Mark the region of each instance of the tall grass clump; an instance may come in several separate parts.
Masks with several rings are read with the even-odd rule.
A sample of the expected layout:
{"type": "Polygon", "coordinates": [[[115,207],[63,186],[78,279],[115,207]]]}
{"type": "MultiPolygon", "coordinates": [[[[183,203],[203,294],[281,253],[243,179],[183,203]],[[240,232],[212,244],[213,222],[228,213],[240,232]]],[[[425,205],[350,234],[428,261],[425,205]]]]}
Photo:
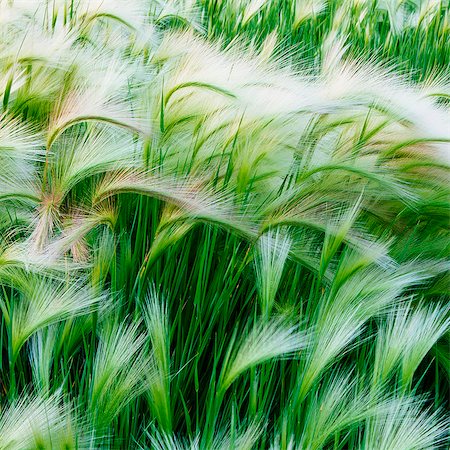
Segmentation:
{"type": "Polygon", "coordinates": [[[422,450],[448,448],[450,367],[449,254],[450,75],[449,70],[449,1],[219,0],[74,0],[0,2],[0,449],[297,449],[422,450]]]}

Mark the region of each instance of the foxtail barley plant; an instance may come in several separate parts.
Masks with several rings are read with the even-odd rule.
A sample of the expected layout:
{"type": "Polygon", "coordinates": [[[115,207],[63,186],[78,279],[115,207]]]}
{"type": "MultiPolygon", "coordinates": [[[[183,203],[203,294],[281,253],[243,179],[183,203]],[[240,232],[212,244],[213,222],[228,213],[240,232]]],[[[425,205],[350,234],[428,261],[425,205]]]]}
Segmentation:
{"type": "Polygon", "coordinates": [[[449,233],[450,97],[450,12],[448,0],[0,0],[0,450],[56,449],[261,450],[422,450],[448,448],[450,381],[449,233]]]}

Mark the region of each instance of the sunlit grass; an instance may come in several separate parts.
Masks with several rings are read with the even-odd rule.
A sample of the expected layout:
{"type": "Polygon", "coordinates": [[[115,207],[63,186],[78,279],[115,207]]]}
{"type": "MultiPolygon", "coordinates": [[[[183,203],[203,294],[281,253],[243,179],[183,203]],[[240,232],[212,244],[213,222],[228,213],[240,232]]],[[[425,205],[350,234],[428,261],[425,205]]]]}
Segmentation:
{"type": "Polygon", "coordinates": [[[151,2],[146,0],[0,1],[0,449],[280,449],[422,450],[448,447],[450,313],[448,303],[450,118],[449,113],[449,7],[445,1],[189,0],[151,2]]]}

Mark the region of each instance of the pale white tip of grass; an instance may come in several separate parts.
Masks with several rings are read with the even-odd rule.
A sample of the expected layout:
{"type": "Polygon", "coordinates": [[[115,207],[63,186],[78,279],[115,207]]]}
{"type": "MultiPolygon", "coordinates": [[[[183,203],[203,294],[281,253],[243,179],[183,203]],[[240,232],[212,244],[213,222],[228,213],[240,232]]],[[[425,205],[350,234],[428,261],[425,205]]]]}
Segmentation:
{"type": "Polygon", "coordinates": [[[244,430],[238,430],[232,438],[231,436],[221,437],[219,436],[213,440],[213,448],[219,450],[227,450],[232,448],[238,450],[250,450],[254,449],[257,441],[261,436],[263,431],[261,427],[257,423],[253,423],[244,430]]]}
{"type": "Polygon", "coordinates": [[[73,56],[71,49],[76,39],[76,33],[66,28],[55,30],[53,34],[44,33],[40,25],[31,25],[19,33],[12,33],[7,37],[11,40],[4,50],[0,52],[0,57],[25,65],[37,61],[45,64],[47,68],[67,68],[71,62],[71,56],[73,56]]]}
{"type": "Polygon", "coordinates": [[[147,173],[123,170],[109,175],[96,187],[92,203],[98,203],[111,196],[126,192],[148,195],[178,206],[189,217],[214,223],[225,228],[231,228],[245,235],[254,236],[256,231],[241,214],[236,213],[230,197],[222,192],[213,192],[204,186],[201,180],[177,180],[172,177],[163,177],[147,173]]]}
{"type": "Polygon", "coordinates": [[[289,441],[285,436],[276,435],[273,441],[270,446],[269,450],[298,450],[294,443],[294,439],[290,437],[289,441]]]}
{"type": "Polygon", "coordinates": [[[92,371],[92,382],[90,390],[90,400],[89,405],[91,410],[93,423],[100,428],[109,426],[111,422],[121,411],[124,407],[145,391],[145,381],[149,374],[150,368],[148,356],[143,348],[148,336],[139,332],[139,323],[134,324],[105,322],[101,331],[92,371]]]}
{"type": "Polygon", "coordinates": [[[12,360],[15,361],[21,348],[31,335],[40,329],[52,324],[77,316],[91,312],[104,300],[104,296],[94,296],[90,289],[78,282],[68,283],[55,281],[40,277],[26,276],[20,282],[20,289],[23,293],[21,300],[15,304],[12,316],[12,360]]]}
{"type": "Polygon", "coordinates": [[[36,448],[85,448],[82,429],[86,427],[81,427],[68,406],[63,404],[59,395],[55,395],[45,398],[35,396],[23,395],[1,412],[0,419],[0,448],[14,450],[36,448]]]}
{"type": "Polygon", "coordinates": [[[259,59],[260,59],[264,62],[265,61],[269,61],[272,57],[277,47],[278,41],[278,37],[277,32],[275,29],[274,31],[267,35],[260,50],[257,55],[259,59]]]}
{"type": "Polygon", "coordinates": [[[356,346],[355,341],[357,337],[361,335],[365,321],[360,316],[359,311],[347,310],[329,312],[326,316],[322,318],[322,324],[315,327],[312,342],[311,348],[305,357],[305,364],[303,373],[301,379],[299,380],[298,401],[302,401],[312,390],[313,385],[321,378],[323,372],[335,362],[338,358],[347,353],[356,346]]]}
{"type": "Polygon", "coordinates": [[[319,14],[323,12],[327,6],[327,0],[296,0],[293,2],[294,16],[294,20],[293,24],[294,28],[298,27],[304,21],[312,18],[316,18],[319,14]]]}
{"type": "Polygon", "coordinates": [[[55,231],[61,227],[61,214],[59,209],[60,199],[58,195],[59,194],[49,193],[42,194],[40,203],[36,209],[32,225],[32,231],[28,240],[33,252],[42,253],[50,241],[55,231]]]}
{"type": "Polygon", "coordinates": [[[151,409],[158,421],[159,426],[167,433],[172,432],[172,420],[170,396],[170,337],[169,318],[167,305],[163,299],[157,295],[155,287],[151,287],[147,295],[144,313],[144,319],[150,339],[152,347],[152,352],[150,362],[152,369],[151,378],[148,379],[148,385],[151,409]]]}
{"type": "Polygon", "coordinates": [[[406,26],[413,29],[418,29],[422,28],[426,30],[429,25],[436,17],[440,12],[441,8],[445,8],[446,4],[448,8],[448,5],[442,0],[424,0],[415,4],[421,7],[417,10],[413,11],[408,15],[406,22],[406,26]]]}
{"type": "Polygon", "coordinates": [[[0,202],[7,200],[14,200],[18,206],[27,205],[35,207],[39,203],[41,195],[32,168],[29,164],[25,165],[19,165],[9,164],[0,157],[0,162],[4,171],[0,176],[0,202]]]}
{"type": "Polygon", "coordinates": [[[43,147],[43,140],[41,135],[35,130],[28,125],[24,124],[19,120],[4,113],[0,115],[0,157],[8,157],[12,159],[16,159],[36,161],[42,160],[44,154],[43,147]]]}
{"type": "MultiPolygon", "coordinates": [[[[13,243],[7,246],[0,247],[0,268],[5,269],[11,269],[15,270],[18,268],[23,268],[24,270],[39,271],[45,271],[49,266],[49,260],[39,253],[38,252],[30,251],[30,246],[26,243],[17,242],[19,243],[13,243]]],[[[54,265],[51,263],[50,267],[54,265]]]]}
{"type": "Polygon", "coordinates": [[[261,303],[261,307],[263,316],[268,317],[272,311],[276,296],[283,272],[284,267],[290,251],[291,245],[291,239],[289,235],[279,230],[267,233],[260,238],[258,242],[255,263],[257,279],[257,286],[261,303]]]}
{"type": "Polygon", "coordinates": [[[143,28],[146,22],[147,12],[148,7],[145,2],[140,0],[131,2],[126,0],[110,0],[106,1],[102,0],[83,0],[78,3],[76,11],[78,15],[88,22],[98,18],[104,18],[116,21],[125,25],[136,31],[143,28]]]}
{"type": "Polygon", "coordinates": [[[79,264],[88,263],[90,254],[89,247],[86,246],[84,239],[87,234],[95,228],[103,225],[113,231],[117,218],[117,211],[112,205],[106,202],[86,211],[80,210],[74,211],[70,217],[66,218],[66,222],[59,236],[51,241],[44,249],[44,254],[49,258],[56,261],[65,255],[70,249],[74,259],[79,264]],[[80,249],[81,253],[77,254],[80,249]]]}
{"type": "Polygon", "coordinates": [[[246,5],[243,10],[242,17],[242,24],[244,25],[263,9],[271,4],[273,0],[249,0],[251,1],[241,3],[242,6],[246,5]]]}
{"type": "Polygon", "coordinates": [[[57,345],[56,341],[58,334],[58,327],[53,325],[39,330],[30,338],[29,345],[29,357],[32,370],[34,386],[38,388],[40,393],[44,396],[50,392],[50,379],[53,362],[54,351],[57,345]]]}
{"type": "MultiPolygon", "coordinates": [[[[148,130],[144,121],[133,113],[131,104],[129,100],[129,89],[133,73],[127,64],[117,56],[112,56],[105,61],[103,57],[97,57],[97,61],[91,61],[90,65],[94,67],[87,78],[79,80],[61,97],[51,117],[47,137],[47,147],[50,148],[54,141],[64,130],[77,123],[91,121],[99,122],[122,127],[126,129],[148,135],[148,130]]],[[[96,54],[91,54],[94,59],[96,54]]]]}
{"type": "MultiPolygon", "coordinates": [[[[314,334],[311,347],[306,354],[304,374],[300,382],[299,395],[299,400],[304,399],[312,387],[320,378],[324,370],[334,363],[347,352],[361,343],[355,340],[363,331],[365,323],[371,318],[386,311],[401,302],[401,296],[406,289],[419,283],[429,277],[430,273],[426,267],[420,267],[416,265],[415,269],[410,265],[404,265],[394,269],[382,270],[378,267],[370,266],[361,270],[357,270],[351,275],[341,279],[342,273],[338,269],[332,287],[327,296],[323,298],[312,325],[314,334]]],[[[345,270],[344,258],[340,265],[345,270]]]]}
{"type": "Polygon", "coordinates": [[[219,386],[219,391],[224,391],[245,371],[257,365],[273,359],[285,357],[292,357],[307,345],[307,338],[304,332],[299,331],[297,326],[286,325],[286,321],[281,318],[275,318],[270,321],[264,320],[257,324],[236,343],[234,337],[229,348],[227,357],[220,377],[219,386]]]}
{"type": "MultiPolygon", "coordinates": [[[[262,429],[257,423],[252,423],[246,427],[236,430],[232,433],[221,430],[216,433],[211,443],[208,447],[209,450],[249,450],[253,449],[258,439],[262,433],[262,429]]],[[[197,436],[189,441],[181,439],[171,434],[161,433],[156,430],[153,434],[148,433],[150,438],[151,448],[155,450],[201,450],[205,448],[201,443],[201,437],[197,436]]]]}
{"type": "Polygon", "coordinates": [[[55,175],[52,184],[53,189],[59,193],[62,200],[69,190],[78,183],[94,175],[107,172],[118,167],[122,169],[136,167],[141,164],[141,155],[133,138],[129,133],[107,125],[96,124],[91,126],[86,130],[66,133],[56,142],[52,150],[54,154],[51,163],[55,175]]]}
{"type": "Polygon", "coordinates": [[[409,303],[400,305],[388,314],[387,323],[379,328],[374,366],[374,376],[384,383],[396,368],[401,370],[401,380],[403,388],[410,388],[413,380],[413,376],[419,365],[439,339],[448,331],[450,326],[449,307],[442,305],[434,305],[414,307],[409,303]]]}
{"type": "Polygon", "coordinates": [[[14,98],[19,90],[26,82],[26,70],[21,68],[17,65],[13,65],[9,70],[4,72],[0,74],[0,95],[6,103],[5,95],[7,90],[9,90],[9,96],[8,100],[14,98]]]}
{"type": "Polygon", "coordinates": [[[445,142],[439,144],[439,150],[436,158],[444,157],[448,162],[450,153],[447,142],[450,138],[450,131],[448,126],[449,116],[447,109],[437,104],[431,96],[424,95],[428,90],[412,85],[394,72],[373,63],[367,63],[355,60],[344,59],[346,48],[342,39],[333,39],[330,35],[330,43],[325,53],[322,71],[322,86],[321,95],[325,102],[333,102],[342,109],[346,109],[361,114],[365,117],[368,109],[376,105],[376,113],[387,119],[393,132],[386,136],[394,143],[424,139],[428,141],[445,142]]]}
{"type": "Polygon", "coordinates": [[[82,269],[86,269],[88,265],[86,262],[75,261],[63,256],[56,245],[47,247],[41,250],[36,249],[35,243],[28,239],[22,242],[15,242],[4,247],[0,246],[0,277],[4,280],[13,279],[21,270],[33,274],[39,274],[44,275],[50,278],[57,278],[67,271],[76,271],[82,269]]]}
{"type": "Polygon", "coordinates": [[[367,423],[360,450],[412,450],[430,450],[440,448],[447,441],[450,419],[443,416],[442,411],[437,410],[432,412],[424,408],[424,401],[417,398],[403,396],[390,401],[390,405],[367,423]]]}
{"type": "Polygon", "coordinates": [[[156,10],[154,19],[156,23],[158,23],[167,19],[172,19],[174,18],[190,25],[190,28],[200,31],[205,31],[201,23],[201,9],[195,0],[166,0],[160,3],[161,7],[157,12],[156,10]]]}
{"type": "Polygon", "coordinates": [[[371,390],[358,386],[358,380],[352,373],[344,374],[334,371],[318,389],[306,406],[305,423],[299,448],[313,450],[323,449],[329,440],[338,433],[343,432],[349,427],[354,426],[384,411],[389,402],[383,398],[380,389],[371,390]]]}

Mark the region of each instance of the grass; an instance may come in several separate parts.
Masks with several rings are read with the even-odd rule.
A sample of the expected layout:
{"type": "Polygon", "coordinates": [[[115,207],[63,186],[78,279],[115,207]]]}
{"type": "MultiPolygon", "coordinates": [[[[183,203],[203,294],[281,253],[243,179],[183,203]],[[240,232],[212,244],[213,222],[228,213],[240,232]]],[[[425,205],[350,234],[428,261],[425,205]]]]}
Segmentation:
{"type": "Polygon", "coordinates": [[[221,0],[148,2],[143,0],[25,2],[0,0],[0,449],[304,449],[411,450],[449,447],[449,311],[448,297],[449,217],[449,9],[447,1],[262,1],[221,0]]]}

